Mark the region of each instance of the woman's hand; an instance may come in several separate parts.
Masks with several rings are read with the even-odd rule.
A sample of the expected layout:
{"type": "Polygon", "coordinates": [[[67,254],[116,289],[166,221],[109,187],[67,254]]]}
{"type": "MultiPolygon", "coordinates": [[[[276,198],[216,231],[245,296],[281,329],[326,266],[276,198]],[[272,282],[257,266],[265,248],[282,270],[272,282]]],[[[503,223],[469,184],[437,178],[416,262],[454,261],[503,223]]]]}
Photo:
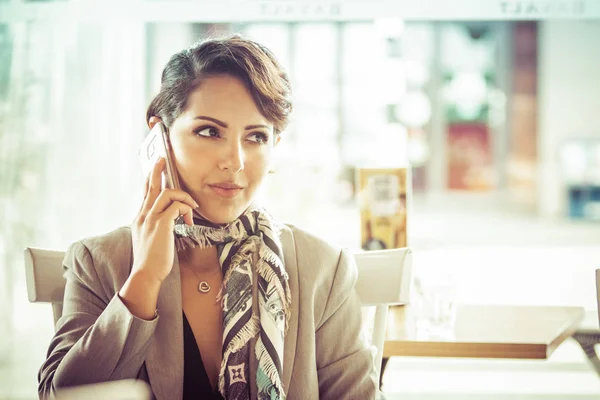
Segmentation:
{"type": "Polygon", "coordinates": [[[154,167],[146,183],[146,192],[142,207],[132,226],[133,262],[133,272],[143,272],[147,277],[162,283],[172,269],[175,249],[174,242],[174,226],[176,218],[183,216],[185,223],[193,226],[193,209],[199,206],[188,193],[180,190],[161,188],[162,179],[161,174],[165,167],[165,160],[161,158],[154,167]]]}
{"type": "Polygon", "coordinates": [[[156,309],[158,294],[161,284],[171,271],[173,265],[175,248],[174,239],[174,226],[176,218],[183,216],[185,224],[193,225],[193,209],[199,207],[189,194],[181,190],[169,189],[162,189],[162,181],[161,174],[165,167],[165,160],[161,158],[156,164],[146,182],[145,196],[140,212],[136,217],[132,226],[133,265],[131,274],[119,292],[120,296],[125,304],[134,315],[144,319],[151,319],[156,309]]]}

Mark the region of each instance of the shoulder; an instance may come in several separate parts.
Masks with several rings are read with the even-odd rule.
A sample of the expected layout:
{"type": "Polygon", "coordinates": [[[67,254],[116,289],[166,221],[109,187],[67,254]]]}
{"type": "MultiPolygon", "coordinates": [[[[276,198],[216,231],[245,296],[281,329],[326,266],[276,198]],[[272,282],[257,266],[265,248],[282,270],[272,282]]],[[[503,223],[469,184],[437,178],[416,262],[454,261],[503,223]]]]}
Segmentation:
{"type": "Polygon", "coordinates": [[[285,224],[281,231],[286,231],[292,237],[293,243],[298,260],[304,260],[308,259],[313,260],[319,260],[323,263],[336,265],[342,252],[342,248],[331,243],[315,235],[290,224],[285,224]]]}
{"type": "Polygon", "coordinates": [[[316,284],[331,279],[336,272],[339,264],[347,258],[347,251],[341,247],[331,243],[313,234],[303,230],[293,225],[286,224],[282,231],[282,235],[286,235],[286,230],[289,239],[282,238],[284,253],[295,256],[295,263],[298,270],[298,274],[301,279],[304,275],[316,284]],[[291,245],[294,247],[292,252],[287,246],[291,245]]]}
{"type": "Polygon", "coordinates": [[[123,260],[130,261],[132,257],[132,240],[130,227],[124,226],[105,234],[86,238],[80,241],[81,245],[85,247],[95,261],[102,263],[112,263],[123,260]]]}
{"type": "Polygon", "coordinates": [[[65,268],[81,281],[88,285],[102,285],[109,297],[123,284],[130,272],[132,261],[132,250],[131,231],[129,227],[121,227],[102,235],[89,237],[72,244],[66,253],[64,263],[65,268]]]}

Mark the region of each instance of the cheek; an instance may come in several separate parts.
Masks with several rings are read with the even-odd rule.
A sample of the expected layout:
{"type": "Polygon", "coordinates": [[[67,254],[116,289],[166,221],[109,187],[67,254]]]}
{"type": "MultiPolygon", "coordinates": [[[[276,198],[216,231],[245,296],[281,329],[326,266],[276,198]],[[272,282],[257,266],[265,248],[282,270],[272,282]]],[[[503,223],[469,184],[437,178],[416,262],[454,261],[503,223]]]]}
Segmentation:
{"type": "Polygon", "coordinates": [[[192,143],[187,145],[184,143],[181,142],[177,143],[173,143],[172,151],[175,159],[175,163],[179,173],[182,178],[187,181],[195,181],[201,177],[201,175],[205,175],[210,168],[211,163],[213,163],[214,153],[198,147],[192,143]],[[203,160],[200,163],[199,160],[203,160]]]}
{"type": "Polygon", "coordinates": [[[256,181],[261,181],[267,175],[270,168],[271,160],[271,150],[267,150],[251,156],[247,158],[246,163],[246,173],[248,177],[256,181]]]}
{"type": "Polygon", "coordinates": [[[180,146],[173,145],[172,151],[173,157],[174,155],[176,165],[180,173],[184,172],[188,167],[191,158],[187,151],[186,151],[180,146]]]}

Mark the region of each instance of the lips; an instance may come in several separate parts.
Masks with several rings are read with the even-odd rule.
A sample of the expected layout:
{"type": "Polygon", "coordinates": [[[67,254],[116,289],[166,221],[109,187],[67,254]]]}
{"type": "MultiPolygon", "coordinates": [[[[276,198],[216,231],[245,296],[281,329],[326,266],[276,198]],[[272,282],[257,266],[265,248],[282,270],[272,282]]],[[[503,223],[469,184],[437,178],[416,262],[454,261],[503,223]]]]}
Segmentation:
{"type": "Polygon", "coordinates": [[[220,183],[212,184],[209,186],[213,186],[225,189],[242,189],[242,187],[234,183],[230,182],[222,182],[220,183]]]}
{"type": "Polygon", "coordinates": [[[227,182],[212,184],[208,185],[215,193],[221,197],[228,198],[234,197],[242,191],[243,187],[233,183],[227,182]]]}

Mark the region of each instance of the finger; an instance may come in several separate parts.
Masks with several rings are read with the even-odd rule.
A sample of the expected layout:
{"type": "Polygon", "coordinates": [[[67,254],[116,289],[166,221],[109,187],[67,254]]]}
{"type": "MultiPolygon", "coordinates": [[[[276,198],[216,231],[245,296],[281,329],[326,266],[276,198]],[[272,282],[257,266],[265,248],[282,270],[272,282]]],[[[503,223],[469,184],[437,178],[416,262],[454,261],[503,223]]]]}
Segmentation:
{"type": "Polygon", "coordinates": [[[161,216],[167,219],[171,222],[173,222],[182,215],[184,218],[184,222],[189,225],[193,225],[193,220],[192,216],[193,208],[186,204],[178,201],[173,201],[167,209],[165,209],[161,216]]]}
{"type": "Polygon", "coordinates": [[[190,209],[187,213],[183,215],[184,221],[186,225],[192,226],[194,225],[193,218],[193,209],[190,209]]]}
{"type": "Polygon", "coordinates": [[[148,189],[147,193],[142,209],[142,214],[147,214],[152,208],[162,189],[162,183],[161,178],[162,172],[165,167],[165,162],[163,158],[159,158],[157,162],[151,172],[148,179],[148,189]]]}
{"type": "Polygon", "coordinates": [[[149,184],[150,176],[149,176],[145,179],[144,188],[144,189],[142,201],[140,205],[140,209],[138,210],[138,214],[140,214],[144,208],[145,202],[146,204],[146,199],[148,195],[149,189],[149,184]]]}
{"type": "Polygon", "coordinates": [[[145,180],[144,189],[144,200],[147,197],[150,185],[150,175],[148,175],[145,180]]]}
{"type": "Polygon", "coordinates": [[[165,211],[170,205],[172,203],[176,201],[183,203],[187,205],[193,209],[198,207],[198,205],[191,196],[187,193],[183,191],[174,189],[165,189],[160,193],[149,212],[152,214],[159,214],[165,211]]]}

